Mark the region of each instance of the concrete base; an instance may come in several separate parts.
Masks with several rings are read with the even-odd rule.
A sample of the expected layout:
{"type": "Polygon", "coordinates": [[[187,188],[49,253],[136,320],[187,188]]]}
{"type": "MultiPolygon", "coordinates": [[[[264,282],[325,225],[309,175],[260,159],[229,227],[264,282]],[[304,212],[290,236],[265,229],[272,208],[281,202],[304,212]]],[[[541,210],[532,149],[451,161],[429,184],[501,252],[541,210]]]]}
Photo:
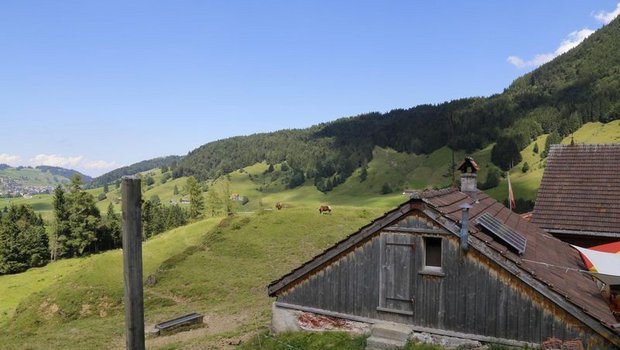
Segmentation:
{"type": "Polygon", "coordinates": [[[300,311],[288,309],[277,307],[274,302],[272,305],[272,320],[271,329],[273,333],[280,333],[285,332],[300,331],[302,330],[298,323],[298,319],[302,312],[300,311]]]}
{"type": "Polygon", "coordinates": [[[405,346],[410,335],[413,331],[412,327],[403,324],[391,323],[377,323],[372,326],[371,336],[367,341],[367,350],[394,349],[401,348],[405,346]]]}

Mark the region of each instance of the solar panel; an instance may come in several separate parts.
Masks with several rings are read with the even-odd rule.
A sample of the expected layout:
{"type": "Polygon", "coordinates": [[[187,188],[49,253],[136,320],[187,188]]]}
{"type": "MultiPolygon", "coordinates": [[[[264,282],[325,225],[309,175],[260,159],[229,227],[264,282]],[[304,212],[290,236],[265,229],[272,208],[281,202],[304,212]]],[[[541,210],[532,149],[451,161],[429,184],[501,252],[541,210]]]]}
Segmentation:
{"type": "Polygon", "coordinates": [[[517,254],[523,254],[525,251],[527,239],[522,235],[499,221],[489,214],[488,213],[484,213],[477,218],[476,222],[513,248],[519,253],[517,254]]]}

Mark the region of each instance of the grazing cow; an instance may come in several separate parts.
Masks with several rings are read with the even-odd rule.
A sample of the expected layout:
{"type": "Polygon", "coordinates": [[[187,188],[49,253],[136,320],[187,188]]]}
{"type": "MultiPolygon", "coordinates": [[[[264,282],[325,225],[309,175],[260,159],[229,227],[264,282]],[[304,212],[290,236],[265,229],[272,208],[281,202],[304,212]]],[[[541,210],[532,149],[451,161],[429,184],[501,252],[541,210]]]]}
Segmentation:
{"type": "Polygon", "coordinates": [[[321,205],[319,208],[319,213],[322,214],[325,212],[327,212],[331,213],[332,209],[329,205],[321,205]]]}
{"type": "Polygon", "coordinates": [[[284,206],[281,202],[277,202],[275,205],[275,206],[277,210],[281,210],[284,206]]]}

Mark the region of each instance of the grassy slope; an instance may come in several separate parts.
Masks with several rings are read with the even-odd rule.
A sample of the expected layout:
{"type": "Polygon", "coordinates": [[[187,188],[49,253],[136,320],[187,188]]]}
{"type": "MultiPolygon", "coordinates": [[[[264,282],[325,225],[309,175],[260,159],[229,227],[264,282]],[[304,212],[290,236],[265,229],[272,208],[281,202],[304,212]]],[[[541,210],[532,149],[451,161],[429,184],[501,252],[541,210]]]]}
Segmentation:
{"type": "MultiPolygon", "coordinates": [[[[533,151],[534,143],[537,143],[541,152],[544,148],[547,135],[542,135],[521,152],[523,158],[522,162],[516,165],[510,172],[510,177],[515,197],[524,199],[535,200],[538,188],[542,179],[544,168],[544,161],[540,157],[540,151],[537,155],[533,151]],[[521,169],[526,161],[530,167],[530,170],[524,174],[521,169]]],[[[587,123],[574,133],[573,136],[575,143],[595,144],[620,143],[620,122],[613,121],[605,124],[599,123],[587,123]]],[[[492,197],[502,201],[507,197],[507,181],[503,178],[499,186],[491,190],[487,191],[492,197]]],[[[562,144],[569,144],[571,141],[571,137],[567,137],[562,140],[562,144]]]]}
{"type": "MultiPolygon", "coordinates": [[[[121,335],[122,315],[122,252],[117,250],[84,258],[64,260],[40,269],[32,269],[22,274],[11,276],[0,276],[0,294],[2,298],[3,317],[0,323],[2,330],[0,336],[3,340],[3,348],[85,348],[100,348],[109,343],[111,337],[121,335]]],[[[167,232],[145,243],[143,249],[144,276],[155,273],[162,263],[172,256],[182,254],[187,248],[197,245],[203,240],[206,233],[216,225],[218,219],[211,219],[167,232]]],[[[147,299],[147,306],[151,300],[147,299]]]]}
{"type": "MultiPolygon", "coordinates": [[[[210,219],[165,233],[147,242],[144,247],[145,275],[156,274],[159,283],[145,289],[147,323],[155,323],[185,312],[195,311],[204,312],[215,326],[191,333],[186,337],[165,337],[150,341],[151,348],[171,348],[200,347],[205,344],[215,344],[223,339],[242,338],[244,334],[262,329],[268,324],[270,299],[265,296],[264,285],[288,271],[403,200],[399,193],[401,188],[422,188],[447,185],[452,179],[445,174],[452,153],[445,148],[426,156],[408,155],[376,148],[374,160],[369,164],[368,179],[361,183],[357,173],[332,192],[325,194],[318,191],[309,183],[292,190],[286,190],[282,181],[263,174],[268,165],[258,164],[229,175],[230,191],[250,197],[250,203],[237,209],[241,214],[223,227],[213,230],[218,219],[210,219]],[[315,208],[321,202],[335,206],[334,214],[319,216],[315,208]],[[377,192],[385,181],[398,190],[393,194],[380,196],[377,192]],[[288,208],[282,211],[267,211],[278,201],[287,203],[288,208]]],[[[47,348],[122,347],[122,287],[120,250],[84,258],[67,260],[17,275],[0,277],[0,327],[0,336],[8,348],[47,348]]],[[[523,162],[527,161],[531,170],[522,174],[520,163],[510,172],[515,192],[534,196],[542,175],[541,157],[532,151],[533,143],[523,151],[523,162]]],[[[620,137],[620,122],[606,124],[588,124],[574,134],[576,142],[600,143],[617,142],[620,137]]],[[[156,170],[151,173],[157,185],[145,192],[146,199],[155,194],[165,203],[180,198],[172,194],[175,184],[181,190],[186,179],[171,180],[162,185],[160,172],[156,170]]],[[[480,179],[485,179],[490,157],[490,147],[472,155],[481,166],[480,179]]],[[[51,196],[38,196],[31,200],[14,200],[37,204],[39,210],[51,209],[51,196]]],[[[97,205],[103,210],[118,198],[118,191],[111,185],[108,198],[97,205]]],[[[501,199],[505,190],[505,181],[490,193],[501,199]]],[[[224,179],[209,184],[212,189],[221,190],[224,179]]],[[[542,151],[546,135],[536,141],[542,151]]],[[[464,154],[456,154],[454,159],[461,160],[464,154]]],[[[96,195],[102,189],[95,189],[91,192],[96,195]]]]}
{"type": "MultiPolygon", "coordinates": [[[[159,282],[154,286],[145,288],[146,322],[152,324],[186,312],[195,311],[205,313],[207,320],[214,320],[208,328],[198,331],[188,338],[162,337],[150,341],[149,348],[201,347],[205,344],[215,343],[222,338],[241,338],[250,331],[263,330],[268,325],[270,299],[266,296],[265,287],[268,283],[319,252],[380,214],[380,209],[340,209],[331,215],[321,215],[308,208],[291,208],[283,211],[264,211],[259,214],[243,215],[228,221],[213,231],[217,219],[210,219],[160,235],[144,245],[145,276],[155,273],[159,282]]],[[[0,330],[4,348],[87,348],[122,347],[122,280],[120,251],[115,251],[77,260],[80,269],[64,270],[63,276],[37,292],[23,298],[15,314],[0,330]]],[[[6,279],[13,276],[2,276],[0,280],[0,288],[6,288],[6,279]]],[[[32,270],[22,275],[26,278],[34,276],[32,270]]]]}
{"type": "MultiPolygon", "coordinates": [[[[292,206],[299,205],[316,206],[320,204],[333,204],[343,206],[393,206],[401,201],[400,193],[404,188],[419,189],[438,187],[444,187],[450,184],[451,178],[448,174],[448,165],[451,160],[451,151],[444,147],[428,155],[414,155],[399,153],[389,149],[376,148],[373,152],[373,159],[369,164],[367,181],[359,182],[360,168],[343,184],[326,194],[315,189],[310,180],[304,185],[292,190],[286,189],[284,176],[262,175],[267,168],[267,163],[261,163],[245,168],[243,172],[237,171],[230,174],[230,191],[249,197],[251,202],[237,210],[250,211],[274,206],[276,202],[283,202],[292,206]],[[380,195],[381,188],[384,183],[389,183],[395,192],[388,195],[380,195]]],[[[534,199],[542,177],[544,163],[539,154],[533,152],[534,143],[538,144],[539,150],[543,150],[547,135],[542,135],[522,151],[523,161],[515,166],[510,173],[514,193],[517,198],[534,199]],[[521,171],[524,162],[528,162],[530,169],[526,174],[521,171]]],[[[576,143],[620,143],[620,122],[614,121],[606,124],[596,123],[588,123],[573,134],[576,143]]],[[[182,197],[186,178],[172,179],[161,185],[162,174],[159,168],[141,174],[152,176],[156,184],[145,191],[144,198],[149,199],[156,194],[164,204],[179,202],[182,197]],[[175,184],[181,193],[175,196],[173,192],[175,184]]],[[[0,198],[0,209],[12,202],[17,204],[28,203],[41,213],[48,224],[53,218],[51,195],[39,195],[29,199],[20,198],[14,199],[0,198]]],[[[490,163],[491,146],[471,154],[481,167],[479,182],[484,182],[490,163]]],[[[96,203],[103,214],[111,202],[114,206],[116,211],[120,212],[120,191],[110,184],[106,199],[96,203]]],[[[507,195],[507,182],[503,178],[499,186],[487,191],[494,199],[503,200],[507,195]]],[[[458,165],[465,155],[463,151],[455,153],[455,161],[458,165]]],[[[102,187],[89,190],[96,198],[103,191],[102,187]]],[[[569,143],[571,137],[567,137],[561,143],[569,143]]],[[[225,179],[221,179],[215,184],[216,188],[225,179]]],[[[279,165],[275,167],[278,174],[279,165]]]]}
{"type": "Polygon", "coordinates": [[[14,180],[23,185],[42,186],[54,186],[60,183],[68,183],[70,180],[62,176],[55,176],[48,172],[45,172],[37,169],[27,168],[23,168],[19,169],[15,168],[7,168],[9,169],[0,170],[0,175],[14,180]]]}

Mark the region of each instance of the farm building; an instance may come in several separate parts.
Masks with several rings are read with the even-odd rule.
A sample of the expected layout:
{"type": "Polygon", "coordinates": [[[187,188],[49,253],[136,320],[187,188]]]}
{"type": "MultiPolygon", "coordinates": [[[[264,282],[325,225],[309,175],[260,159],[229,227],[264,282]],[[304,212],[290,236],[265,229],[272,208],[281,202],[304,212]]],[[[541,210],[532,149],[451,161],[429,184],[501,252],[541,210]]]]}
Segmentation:
{"type": "Polygon", "coordinates": [[[272,325],[275,331],[297,329],[302,316],[309,314],[372,325],[373,333],[387,323],[394,323],[412,331],[511,345],[539,344],[546,339],[554,337],[563,340],[578,340],[590,349],[617,349],[620,345],[620,326],[595,279],[579,270],[584,268],[578,252],[569,245],[551,236],[477,189],[476,184],[477,165],[469,157],[462,165],[461,187],[413,193],[408,201],[362,228],[268,286],[268,294],[275,298],[272,325]]]}
{"type": "Polygon", "coordinates": [[[547,162],[533,212],[532,221],[549,233],[567,242],[584,247],[588,247],[620,240],[620,144],[602,145],[586,145],[573,144],[569,145],[551,145],[547,162]]]}

